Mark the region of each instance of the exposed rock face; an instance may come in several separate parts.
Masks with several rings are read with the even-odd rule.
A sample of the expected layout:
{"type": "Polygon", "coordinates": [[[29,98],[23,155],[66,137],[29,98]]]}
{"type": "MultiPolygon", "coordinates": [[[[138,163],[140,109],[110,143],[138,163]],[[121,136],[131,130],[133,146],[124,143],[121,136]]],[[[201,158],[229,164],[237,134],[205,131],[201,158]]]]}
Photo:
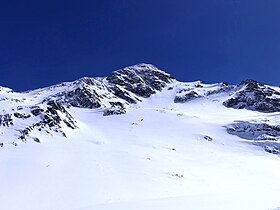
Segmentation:
{"type": "MultiPolygon", "coordinates": [[[[174,78],[170,75],[160,70],[154,66],[149,64],[139,64],[134,66],[128,67],[115,71],[109,76],[107,78],[108,82],[113,86],[122,87],[127,90],[139,96],[144,97],[149,97],[157,91],[162,90],[167,84],[172,82],[174,78]]],[[[116,94],[120,97],[123,95],[116,94]]],[[[111,88],[115,91],[114,87],[111,88]]]]}
{"type": "Polygon", "coordinates": [[[264,123],[253,123],[240,121],[240,122],[235,123],[227,127],[227,132],[230,134],[236,135],[244,139],[251,140],[252,143],[256,145],[261,146],[267,151],[273,153],[278,153],[280,148],[280,142],[279,144],[280,136],[280,128],[279,124],[278,126],[271,125],[264,123]]]}
{"type": "Polygon", "coordinates": [[[213,141],[213,138],[209,136],[204,136],[204,139],[208,141],[213,141]]]}
{"type": "Polygon", "coordinates": [[[118,102],[124,104],[134,104],[141,101],[140,97],[148,97],[165,87],[168,83],[172,82],[174,78],[168,74],[149,64],[138,64],[115,71],[109,76],[106,78],[82,78],[72,83],[62,84],[59,86],[54,86],[53,89],[64,89],[46,99],[46,101],[54,99],[66,106],[70,106],[82,108],[108,108],[108,102],[118,102]],[[64,84],[69,88],[62,88],[64,84]]]}
{"type": "Polygon", "coordinates": [[[14,115],[16,118],[26,119],[30,117],[32,116],[29,114],[20,114],[22,113],[15,112],[14,115]]]}
{"type": "Polygon", "coordinates": [[[122,88],[117,85],[115,85],[110,87],[110,91],[112,91],[114,95],[121,99],[122,99],[131,104],[136,104],[138,100],[139,101],[141,102],[142,101],[138,98],[133,96],[132,97],[130,93],[123,88],[122,88]]]}
{"type": "Polygon", "coordinates": [[[68,127],[73,129],[77,128],[77,127],[73,118],[66,110],[64,107],[55,101],[51,101],[47,103],[48,106],[46,112],[45,119],[48,124],[49,127],[51,127],[51,125],[57,125],[61,122],[63,121],[68,127]],[[63,116],[62,118],[60,114],[59,116],[59,111],[63,116]],[[51,124],[50,124],[47,122],[52,122],[51,124]]]}
{"type": "Polygon", "coordinates": [[[126,112],[125,108],[123,104],[118,102],[111,102],[110,105],[111,103],[111,107],[106,109],[105,110],[103,114],[103,116],[116,115],[125,114],[126,112]]]}
{"type": "Polygon", "coordinates": [[[98,80],[99,79],[89,78],[82,78],[72,83],[68,83],[69,89],[64,89],[46,99],[46,101],[55,99],[62,104],[68,106],[70,106],[82,108],[97,108],[101,107],[102,103],[101,100],[103,96],[102,95],[97,93],[99,91],[106,90],[106,88],[103,83],[98,80]]]}
{"type": "Polygon", "coordinates": [[[182,94],[183,91],[184,93],[184,90],[180,90],[182,91],[179,91],[177,95],[175,97],[174,102],[177,103],[184,103],[197,98],[202,97],[200,96],[194,91],[192,91],[185,93],[182,94]]]}
{"type": "MultiPolygon", "coordinates": [[[[40,114],[45,110],[38,106],[32,106],[31,108],[31,112],[34,116],[38,116],[40,114]]],[[[20,114],[19,112],[18,114],[20,114]]]]}
{"type": "MultiPolygon", "coordinates": [[[[9,143],[17,146],[20,141],[25,141],[29,139],[33,140],[38,143],[40,143],[39,139],[33,131],[45,132],[48,135],[54,135],[51,133],[57,133],[61,135],[66,137],[66,135],[62,128],[62,124],[64,124],[68,127],[72,129],[77,128],[76,123],[72,116],[69,114],[65,108],[55,101],[50,101],[46,104],[39,104],[35,106],[18,107],[17,111],[11,114],[0,115],[0,126],[9,127],[13,130],[13,129],[19,134],[15,136],[14,142],[9,143]],[[18,129],[17,124],[22,124],[22,123],[26,124],[25,122],[27,119],[34,123],[27,126],[22,129],[18,129]],[[17,119],[16,121],[13,119],[17,119]]],[[[4,146],[4,142],[1,142],[1,145],[4,146]]]]}
{"type": "Polygon", "coordinates": [[[109,108],[105,110],[103,114],[103,116],[115,115],[119,115],[127,113],[126,112],[126,110],[122,108],[109,108]]]}
{"type": "Polygon", "coordinates": [[[90,91],[87,89],[83,87],[84,88],[78,88],[72,91],[70,91],[66,94],[67,100],[68,98],[67,103],[70,103],[68,104],[75,107],[88,108],[97,108],[101,107],[100,99],[99,98],[95,91],[90,91]]]}
{"type": "Polygon", "coordinates": [[[238,109],[243,109],[243,108],[251,110],[256,110],[262,112],[276,112],[280,111],[280,93],[272,88],[268,87],[261,83],[251,80],[248,80],[241,82],[237,87],[236,93],[233,96],[233,97],[223,103],[226,107],[230,107],[238,109]]]}
{"type": "Polygon", "coordinates": [[[13,122],[12,115],[10,114],[6,114],[4,115],[0,115],[0,125],[2,126],[6,126],[8,127],[14,124],[13,122]]]}
{"type": "MultiPolygon", "coordinates": [[[[40,110],[40,112],[35,112],[35,116],[39,116],[41,120],[27,127],[21,131],[21,135],[19,138],[24,141],[29,137],[32,130],[36,129],[40,131],[44,130],[46,133],[50,133],[52,131],[59,133],[60,133],[64,136],[66,136],[62,129],[61,123],[65,123],[69,128],[73,129],[77,128],[77,127],[73,118],[66,110],[65,108],[55,101],[50,101],[47,103],[47,107],[46,109],[40,108],[35,107],[37,108],[34,110],[40,110]]],[[[38,138],[33,136],[30,137],[35,140],[37,141],[35,142],[39,142],[38,138]]]]}

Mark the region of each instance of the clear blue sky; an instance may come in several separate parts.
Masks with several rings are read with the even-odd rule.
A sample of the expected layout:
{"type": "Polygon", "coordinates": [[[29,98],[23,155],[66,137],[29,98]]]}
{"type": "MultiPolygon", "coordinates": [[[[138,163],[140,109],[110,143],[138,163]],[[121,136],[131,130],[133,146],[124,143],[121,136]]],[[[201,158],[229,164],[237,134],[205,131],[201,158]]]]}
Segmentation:
{"type": "Polygon", "coordinates": [[[112,71],[125,66],[142,62],[151,63],[174,75],[178,80],[185,81],[202,80],[209,82],[226,81],[233,84],[248,78],[275,85],[279,85],[280,71],[280,0],[274,0],[109,0],[58,0],[54,1],[36,0],[1,1],[0,10],[0,85],[7,86],[20,91],[46,86],[64,81],[71,81],[84,76],[106,76],[112,71]]]}

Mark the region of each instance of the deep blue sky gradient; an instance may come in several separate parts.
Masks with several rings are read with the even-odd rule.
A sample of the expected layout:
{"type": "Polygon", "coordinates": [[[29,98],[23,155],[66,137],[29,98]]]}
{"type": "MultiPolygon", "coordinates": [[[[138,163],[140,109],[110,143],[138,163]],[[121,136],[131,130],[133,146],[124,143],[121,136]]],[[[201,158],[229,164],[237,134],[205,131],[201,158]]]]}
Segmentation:
{"type": "Polygon", "coordinates": [[[279,85],[280,71],[280,0],[129,0],[59,0],[55,1],[29,0],[9,1],[1,1],[0,10],[0,85],[7,86],[19,91],[42,87],[65,81],[71,81],[84,76],[106,76],[112,71],[122,67],[142,62],[151,63],[170,73],[179,80],[184,81],[204,80],[209,83],[224,81],[235,84],[245,79],[249,78],[270,84],[279,85]]]}

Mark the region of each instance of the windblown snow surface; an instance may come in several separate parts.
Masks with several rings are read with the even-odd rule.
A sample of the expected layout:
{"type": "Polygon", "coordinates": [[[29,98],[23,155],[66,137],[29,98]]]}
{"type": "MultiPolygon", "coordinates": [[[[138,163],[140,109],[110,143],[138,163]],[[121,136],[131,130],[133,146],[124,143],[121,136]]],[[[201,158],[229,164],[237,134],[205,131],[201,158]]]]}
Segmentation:
{"type": "Polygon", "coordinates": [[[17,146],[9,145],[0,149],[0,209],[7,210],[128,210],[154,210],[219,209],[223,210],[232,209],[260,210],[277,209],[280,205],[280,161],[279,156],[265,152],[262,148],[249,143],[237,136],[228,134],[225,126],[231,124],[236,120],[249,121],[262,119],[266,118],[273,122],[280,118],[278,113],[269,114],[246,110],[238,110],[224,107],[222,103],[228,95],[222,94],[200,98],[182,104],[173,102],[176,91],[176,86],[172,89],[167,87],[139,103],[131,105],[127,108],[127,114],[104,116],[101,109],[84,109],[71,107],[67,109],[77,122],[78,129],[67,130],[67,138],[56,136],[52,137],[39,133],[41,144],[28,141],[17,146]]]}

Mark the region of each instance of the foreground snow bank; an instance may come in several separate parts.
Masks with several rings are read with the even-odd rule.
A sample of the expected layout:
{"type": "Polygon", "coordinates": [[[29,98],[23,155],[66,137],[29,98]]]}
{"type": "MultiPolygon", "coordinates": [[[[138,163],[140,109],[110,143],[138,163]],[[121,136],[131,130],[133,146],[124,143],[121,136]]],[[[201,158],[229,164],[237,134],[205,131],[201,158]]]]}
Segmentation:
{"type": "Polygon", "coordinates": [[[263,193],[258,194],[254,193],[242,194],[244,193],[236,194],[224,194],[204,195],[186,196],[180,197],[166,198],[133,202],[107,203],[109,204],[96,205],[83,208],[75,209],[76,210],[174,210],[172,209],[181,210],[185,210],[189,209],[194,210],[201,210],[205,209],[210,210],[259,210],[276,210],[280,209],[276,207],[280,203],[274,201],[277,200],[276,196],[272,196],[271,198],[264,198],[263,193]]]}

